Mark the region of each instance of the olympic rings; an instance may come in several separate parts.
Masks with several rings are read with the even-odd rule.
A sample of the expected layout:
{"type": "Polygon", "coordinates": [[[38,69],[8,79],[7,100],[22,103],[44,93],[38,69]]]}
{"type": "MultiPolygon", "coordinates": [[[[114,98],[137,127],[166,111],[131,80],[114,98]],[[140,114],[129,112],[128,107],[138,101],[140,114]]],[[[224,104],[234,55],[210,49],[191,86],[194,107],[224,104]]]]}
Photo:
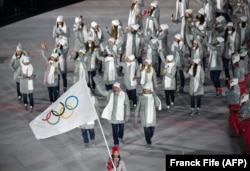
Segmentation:
{"type": "Polygon", "coordinates": [[[42,118],[42,121],[46,121],[51,125],[55,125],[59,123],[60,119],[60,118],[67,119],[71,118],[74,113],[74,109],[76,109],[78,107],[79,101],[77,97],[75,96],[69,96],[65,99],[65,103],[59,102],[61,105],[60,109],[59,107],[59,112],[56,111],[52,109],[51,111],[47,113],[45,118],[42,118]],[[70,98],[71,98],[75,99],[76,103],[74,105],[68,104],[66,103],[68,103],[70,98]],[[65,114],[65,109],[71,110],[70,114],[67,116],[63,115],[65,114]],[[57,117],[57,118],[54,122],[50,121],[53,116],[57,117]]]}

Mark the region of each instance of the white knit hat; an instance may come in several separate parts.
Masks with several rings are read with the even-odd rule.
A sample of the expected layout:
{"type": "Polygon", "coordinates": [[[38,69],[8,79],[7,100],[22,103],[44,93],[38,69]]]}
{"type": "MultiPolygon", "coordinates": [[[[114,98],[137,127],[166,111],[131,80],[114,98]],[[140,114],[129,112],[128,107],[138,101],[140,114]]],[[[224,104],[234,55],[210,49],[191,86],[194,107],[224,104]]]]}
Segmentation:
{"type": "Polygon", "coordinates": [[[186,9],[185,12],[191,14],[193,13],[193,10],[191,9],[186,9]]]}
{"type": "Polygon", "coordinates": [[[116,20],[112,20],[112,24],[116,26],[118,26],[120,22],[119,21],[118,19],[114,19],[116,20]]]}
{"type": "Polygon", "coordinates": [[[51,53],[51,55],[49,56],[55,57],[57,59],[58,58],[58,54],[56,53],[51,53]]]}
{"type": "Polygon", "coordinates": [[[224,42],[224,38],[222,37],[216,37],[216,40],[220,43],[224,42]]]}
{"type": "Polygon", "coordinates": [[[139,28],[139,24],[132,24],[131,27],[135,30],[137,31],[139,28]]]}
{"type": "Polygon", "coordinates": [[[151,85],[148,83],[146,83],[143,87],[143,89],[151,90],[151,85]]]}
{"type": "Polygon", "coordinates": [[[132,54],[127,57],[127,58],[132,61],[133,60],[135,59],[135,56],[132,54]]]}
{"type": "Polygon", "coordinates": [[[240,19],[244,22],[246,22],[247,21],[247,17],[245,16],[241,16],[240,19]]]}
{"type": "Polygon", "coordinates": [[[56,21],[59,22],[63,22],[63,17],[64,16],[60,15],[58,16],[56,21]]]}
{"type": "Polygon", "coordinates": [[[247,93],[243,93],[245,94],[242,94],[240,98],[240,102],[241,104],[249,100],[249,94],[247,93]]]}
{"type": "Polygon", "coordinates": [[[75,20],[76,25],[77,24],[80,23],[81,19],[80,17],[76,17],[75,20]]]}
{"type": "Polygon", "coordinates": [[[152,39],[151,40],[152,44],[154,44],[158,42],[158,39],[156,38],[152,39]]]}
{"type": "Polygon", "coordinates": [[[203,15],[205,14],[205,12],[204,8],[202,8],[197,12],[203,15]]]}
{"type": "Polygon", "coordinates": [[[68,43],[66,39],[65,38],[61,38],[58,40],[58,44],[59,43],[63,46],[67,46],[68,43]]]}
{"type": "Polygon", "coordinates": [[[240,55],[241,57],[245,57],[248,53],[248,49],[244,48],[243,47],[240,51],[240,55]]]}
{"type": "Polygon", "coordinates": [[[235,64],[235,63],[240,61],[240,55],[238,53],[234,53],[236,54],[233,54],[232,59],[232,63],[235,64]]]}
{"type": "Polygon", "coordinates": [[[229,22],[228,21],[227,26],[232,26],[233,28],[233,22],[229,22]]]}
{"type": "Polygon", "coordinates": [[[179,40],[181,40],[181,34],[177,33],[177,35],[176,33],[174,37],[179,40]]]}
{"type": "Polygon", "coordinates": [[[160,26],[162,30],[165,30],[169,28],[168,24],[161,24],[160,26]]]}
{"type": "Polygon", "coordinates": [[[116,87],[120,88],[120,83],[119,82],[115,82],[113,85],[113,87],[116,87]]]}
{"type": "Polygon", "coordinates": [[[16,50],[17,51],[22,51],[23,49],[21,43],[18,43],[16,50]]]}
{"type": "Polygon", "coordinates": [[[158,1],[153,1],[150,5],[156,8],[158,5],[158,1]]]}
{"type": "Polygon", "coordinates": [[[219,23],[223,22],[224,20],[225,22],[225,18],[222,16],[218,16],[217,18],[216,16],[216,21],[219,23]]]}
{"type": "Polygon", "coordinates": [[[81,49],[80,48],[79,53],[81,53],[85,54],[86,52],[86,50],[85,49],[81,49]]]}
{"type": "Polygon", "coordinates": [[[238,78],[232,78],[230,81],[230,87],[231,87],[238,84],[238,78]]]}
{"type": "Polygon", "coordinates": [[[146,60],[145,58],[145,62],[146,62],[151,65],[152,61],[152,60],[147,58],[146,60]]]}
{"type": "Polygon", "coordinates": [[[28,56],[24,56],[23,59],[23,63],[27,63],[30,62],[30,58],[28,56]]]}
{"type": "Polygon", "coordinates": [[[94,21],[91,22],[91,27],[99,26],[98,25],[98,23],[94,21]]]}
{"type": "Polygon", "coordinates": [[[115,43],[115,39],[112,37],[107,40],[110,42],[115,43]]]}
{"type": "Polygon", "coordinates": [[[94,41],[94,37],[93,36],[89,36],[91,37],[88,37],[88,41],[91,40],[89,41],[94,41]]]}
{"type": "Polygon", "coordinates": [[[172,61],[174,58],[175,57],[171,54],[172,55],[167,55],[167,57],[166,57],[168,61],[172,61]]]}
{"type": "Polygon", "coordinates": [[[199,64],[200,60],[200,58],[195,58],[193,61],[194,63],[199,64]]]}

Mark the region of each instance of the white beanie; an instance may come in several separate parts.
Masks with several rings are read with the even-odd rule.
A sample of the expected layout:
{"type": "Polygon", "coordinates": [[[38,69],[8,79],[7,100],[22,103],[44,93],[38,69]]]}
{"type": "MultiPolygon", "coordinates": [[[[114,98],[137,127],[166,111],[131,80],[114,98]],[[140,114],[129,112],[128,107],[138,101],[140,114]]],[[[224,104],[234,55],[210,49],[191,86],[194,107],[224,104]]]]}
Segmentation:
{"type": "Polygon", "coordinates": [[[135,56],[132,54],[127,57],[127,58],[132,61],[133,60],[135,59],[135,56]]]}
{"type": "Polygon", "coordinates": [[[148,83],[146,83],[143,87],[143,89],[151,90],[151,85],[148,83]]]}
{"type": "Polygon", "coordinates": [[[240,56],[237,52],[236,54],[233,54],[232,59],[232,63],[235,64],[235,63],[240,61],[240,56]]]}
{"type": "Polygon", "coordinates": [[[202,8],[197,12],[203,15],[205,14],[205,12],[204,8],[202,8]]]}
{"type": "Polygon", "coordinates": [[[248,53],[248,49],[244,48],[243,47],[240,51],[240,55],[241,57],[245,57],[248,53]]]}
{"type": "Polygon", "coordinates": [[[91,27],[99,26],[98,25],[98,23],[94,21],[91,22],[91,27]]]}
{"type": "Polygon", "coordinates": [[[171,61],[175,58],[174,57],[173,55],[167,55],[167,57],[166,57],[168,61],[171,61]]]}
{"type": "Polygon", "coordinates": [[[67,46],[67,40],[65,38],[61,38],[58,40],[58,44],[59,43],[63,46],[67,46]]]}
{"type": "Polygon", "coordinates": [[[233,28],[233,22],[229,22],[228,21],[227,26],[232,26],[233,28]]]}
{"type": "Polygon", "coordinates": [[[217,18],[216,16],[216,21],[219,23],[221,23],[226,19],[222,16],[218,16],[217,18]]]}
{"type": "Polygon", "coordinates": [[[132,24],[131,27],[135,30],[137,31],[139,28],[139,24],[132,24]]]}
{"type": "Polygon", "coordinates": [[[28,56],[24,56],[23,59],[23,63],[27,63],[30,62],[30,58],[28,56]]]}
{"type": "Polygon", "coordinates": [[[238,78],[232,78],[230,81],[230,87],[231,87],[238,84],[238,78]]]}
{"type": "Polygon", "coordinates": [[[107,40],[113,43],[115,43],[115,39],[112,37],[107,40]]]}
{"type": "Polygon", "coordinates": [[[75,21],[76,24],[80,23],[81,20],[80,17],[76,17],[75,20],[75,21]]]}
{"type": "Polygon", "coordinates": [[[150,5],[156,8],[158,6],[158,2],[157,1],[153,1],[150,5]]]}
{"type": "Polygon", "coordinates": [[[21,44],[20,42],[17,46],[16,51],[22,51],[23,49],[21,44]]]}
{"type": "Polygon", "coordinates": [[[56,21],[59,22],[63,22],[63,17],[64,16],[60,15],[58,16],[56,21]]]}
{"type": "Polygon", "coordinates": [[[146,60],[145,58],[145,62],[147,62],[150,66],[152,62],[152,60],[147,58],[146,60]]]}
{"type": "Polygon", "coordinates": [[[195,58],[193,61],[194,63],[199,64],[200,60],[200,58],[195,58]]]}
{"type": "Polygon", "coordinates": [[[85,49],[81,49],[80,48],[79,53],[81,53],[85,54],[86,52],[86,50],[85,49]]]}
{"type": "Polygon", "coordinates": [[[94,38],[95,37],[91,36],[87,38],[89,39],[87,40],[94,41],[94,38]]]}
{"type": "Polygon", "coordinates": [[[193,10],[191,9],[186,9],[185,12],[191,14],[193,13],[193,10]]]}
{"type": "Polygon", "coordinates": [[[241,104],[249,100],[249,94],[247,93],[243,93],[240,98],[240,102],[241,104]]]}
{"type": "Polygon", "coordinates": [[[119,82],[115,82],[113,85],[113,87],[116,87],[120,88],[120,83],[119,82]]]}
{"type": "Polygon", "coordinates": [[[156,38],[152,39],[151,40],[152,44],[154,44],[158,42],[158,39],[156,38]]]}
{"type": "Polygon", "coordinates": [[[247,17],[245,16],[241,16],[240,19],[244,22],[246,22],[247,21],[247,17]]]}
{"type": "Polygon", "coordinates": [[[112,24],[116,26],[118,26],[120,22],[119,21],[118,19],[114,19],[116,20],[112,20],[112,24]]]}
{"type": "Polygon", "coordinates": [[[51,53],[51,57],[52,56],[56,58],[58,58],[58,54],[56,53],[51,53]]]}
{"type": "Polygon", "coordinates": [[[168,24],[161,24],[160,26],[162,30],[165,30],[169,28],[168,24]]]}
{"type": "Polygon", "coordinates": [[[178,32],[177,35],[176,33],[174,37],[179,40],[181,40],[181,36],[178,32]]]}
{"type": "Polygon", "coordinates": [[[220,43],[224,42],[224,38],[222,37],[216,37],[216,40],[220,43]]]}

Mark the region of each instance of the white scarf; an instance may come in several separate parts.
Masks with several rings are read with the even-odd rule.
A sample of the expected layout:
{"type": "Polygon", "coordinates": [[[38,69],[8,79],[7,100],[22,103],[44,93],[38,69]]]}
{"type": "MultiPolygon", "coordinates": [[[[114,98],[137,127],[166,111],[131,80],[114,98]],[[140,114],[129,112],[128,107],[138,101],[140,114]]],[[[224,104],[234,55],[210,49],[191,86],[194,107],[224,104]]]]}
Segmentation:
{"type": "Polygon", "coordinates": [[[244,28],[241,27],[241,36],[240,41],[241,39],[240,45],[242,45],[244,41],[245,37],[245,34],[247,26],[244,28]]]}
{"type": "Polygon", "coordinates": [[[137,7],[137,2],[136,5],[135,5],[133,10],[130,10],[128,21],[128,26],[133,25],[131,24],[135,24],[135,22],[136,16],[135,11],[137,7]]]}
{"type": "Polygon", "coordinates": [[[222,0],[217,0],[217,9],[222,9],[221,4],[222,0]]]}
{"type": "Polygon", "coordinates": [[[104,59],[106,60],[104,61],[109,63],[108,67],[109,65],[108,72],[108,80],[111,81],[115,80],[115,71],[116,73],[115,69],[114,58],[112,57],[107,57],[104,59]]]}
{"type": "MultiPolygon", "coordinates": [[[[120,91],[118,95],[117,107],[117,111],[115,111],[116,116],[116,120],[121,121],[125,120],[124,119],[124,109],[125,93],[122,91],[120,91]]],[[[102,113],[102,118],[109,120],[111,120],[111,117],[113,112],[114,96],[114,92],[112,92],[110,96],[109,102],[108,103],[104,109],[102,113]]]]}
{"type": "MultiPolygon", "coordinates": [[[[146,69],[145,67],[143,71],[141,71],[141,83],[140,81],[141,85],[146,85],[144,84],[148,83],[150,84],[150,88],[152,92],[153,90],[153,85],[152,80],[153,72],[151,71],[150,73],[146,73],[146,69]]],[[[152,67],[151,70],[153,69],[152,67]]]]}
{"type": "Polygon", "coordinates": [[[212,51],[211,56],[211,65],[210,63],[211,67],[216,67],[216,62],[217,64],[216,60],[217,56],[217,51],[212,51]]]}
{"type": "Polygon", "coordinates": [[[83,78],[85,78],[85,69],[83,65],[84,65],[82,61],[80,61],[79,68],[79,80],[83,78]]]}
{"type": "Polygon", "coordinates": [[[96,57],[94,56],[95,52],[93,54],[92,53],[90,57],[91,59],[91,69],[94,69],[95,67],[96,57]]]}
{"type": "MultiPolygon", "coordinates": [[[[154,24],[154,20],[148,18],[147,17],[146,22],[145,32],[147,35],[148,31],[147,29],[151,30],[151,34],[154,34],[155,32],[154,24]]],[[[154,17],[156,10],[157,9],[155,9],[152,14],[151,16],[154,17]]]]}
{"type": "Polygon", "coordinates": [[[200,58],[199,52],[200,50],[198,47],[196,50],[195,48],[194,55],[193,59],[200,58]]]}
{"type": "Polygon", "coordinates": [[[189,73],[191,77],[193,77],[193,80],[194,78],[194,92],[197,92],[198,89],[200,84],[200,76],[201,68],[198,64],[196,75],[194,77],[193,76],[193,66],[189,69],[189,73]]]}
{"type": "Polygon", "coordinates": [[[26,65],[21,65],[22,70],[23,74],[27,75],[29,78],[33,73],[33,66],[30,64],[26,65]]]}
{"type": "Polygon", "coordinates": [[[154,115],[153,116],[154,112],[154,98],[152,94],[143,94],[147,99],[147,103],[146,107],[147,105],[146,112],[146,123],[150,124],[153,123],[154,115]]]}
{"type": "Polygon", "coordinates": [[[234,44],[236,35],[236,31],[235,31],[231,34],[233,35],[229,35],[229,44],[230,42],[229,47],[229,55],[233,55],[231,54],[234,53],[235,49],[234,44]]]}
{"type": "Polygon", "coordinates": [[[48,84],[54,84],[55,80],[54,81],[55,77],[54,75],[55,73],[55,67],[56,63],[52,61],[49,61],[50,69],[48,75],[48,84]]]}
{"type": "Polygon", "coordinates": [[[129,67],[130,67],[130,78],[131,86],[133,86],[137,85],[137,81],[135,80],[134,79],[136,67],[136,65],[135,61],[134,61],[130,63],[126,62],[126,66],[129,67]]]}
{"type": "MultiPolygon", "coordinates": [[[[26,65],[20,65],[22,66],[22,70],[23,74],[28,75],[26,76],[31,77],[33,74],[33,66],[30,64],[26,65]]],[[[32,91],[33,89],[34,91],[33,79],[28,79],[28,90],[32,91]]]]}
{"type": "MultiPolygon", "coordinates": [[[[172,80],[173,82],[172,78],[171,78],[166,75],[165,74],[164,84],[165,88],[170,88],[171,86],[172,80]]],[[[165,63],[165,68],[167,73],[170,74],[171,74],[172,68],[174,67],[175,63],[171,62],[166,64],[165,63]]]]}

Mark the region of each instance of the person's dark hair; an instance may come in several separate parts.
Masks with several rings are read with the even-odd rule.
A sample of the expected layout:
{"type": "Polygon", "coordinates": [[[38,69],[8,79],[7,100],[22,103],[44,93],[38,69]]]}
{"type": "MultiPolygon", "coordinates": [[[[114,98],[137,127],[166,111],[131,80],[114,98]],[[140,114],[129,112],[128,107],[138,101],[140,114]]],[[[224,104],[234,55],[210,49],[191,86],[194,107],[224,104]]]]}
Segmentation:
{"type": "MultiPolygon", "coordinates": [[[[118,159],[119,159],[117,164],[116,167],[118,167],[120,163],[121,157],[119,154],[118,159]]],[[[114,159],[114,155],[112,153],[112,159],[114,159]]]]}
{"type": "Polygon", "coordinates": [[[89,45],[90,44],[86,43],[85,46],[86,51],[90,51],[88,50],[91,49],[91,53],[93,53],[95,48],[96,48],[96,47],[94,42],[91,43],[92,46],[90,48],[89,45]]]}
{"type": "MultiPolygon", "coordinates": [[[[196,76],[198,64],[194,63],[193,70],[193,77],[195,77],[196,76]]],[[[188,67],[187,72],[188,73],[192,66],[192,64],[188,67]]]]}
{"type": "Polygon", "coordinates": [[[196,17],[199,21],[201,25],[204,24],[205,20],[205,16],[203,15],[200,16],[202,17],[198,17],[198,14],[196,17]]]}
{"type": "MultiPolygon", "coordinates": [[[[224,36],[225,42],[227,40],[228,36],[228,28],[227,29],[226,27],[224,36]]],[[[235,32],[235,28],[233,26],[232,30],[233,34],[235,32]]]]}
{"type": "MultiPolygon", "coordinates": [[[[64,22],[62,22],[62,28],[64,26],[64,22]]],[[[57,27],[58,29],[59,25],[57,22],[57,27]]]]}

